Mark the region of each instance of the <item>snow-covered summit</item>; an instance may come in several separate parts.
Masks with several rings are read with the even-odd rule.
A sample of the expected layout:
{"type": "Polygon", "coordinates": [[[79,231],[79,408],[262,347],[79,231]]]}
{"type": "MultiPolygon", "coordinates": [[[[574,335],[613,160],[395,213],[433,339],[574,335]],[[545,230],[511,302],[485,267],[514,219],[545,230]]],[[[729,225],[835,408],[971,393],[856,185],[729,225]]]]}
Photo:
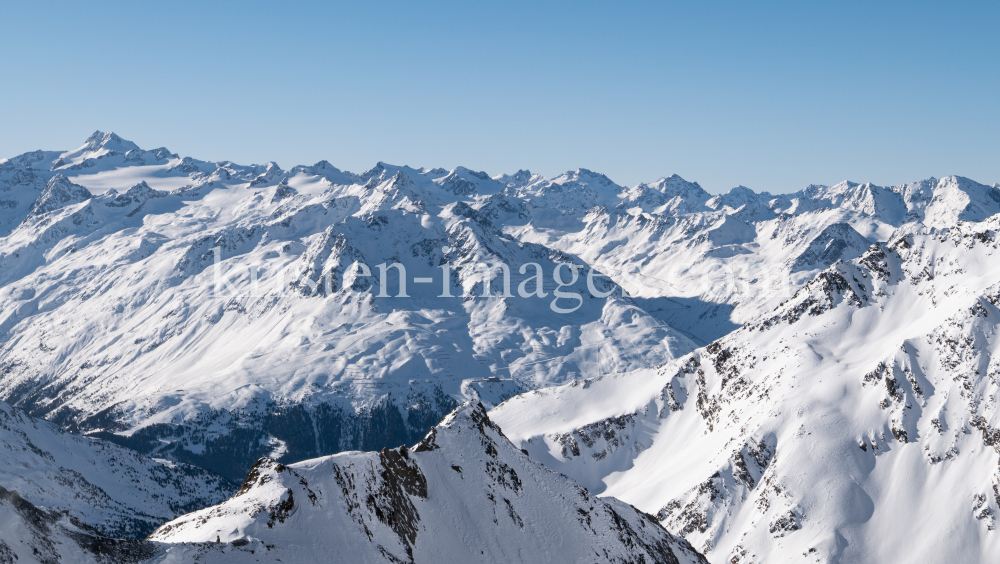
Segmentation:
{"type": "Polygon", "coordinates": [[[86,141],[81,150],[87,153],[97,153],[101,151],[112,151],[127,152],[131,150],[138,150],[139,148],[135,143],[123,139],[113,132],[104,132],[97,130],[86,141]]]}
{"type": "Polygon", "coordinates": [[[105,132],[97,130],[89,137],[82,146],[75,150],[62,153],[52,164],[52,170],[59,169],[83,164],[88,161],[92,162],[103,157],[111,155],[123,155],[131,151],[142,151],[135,143],[124,139],[112,132],[105,132]]]}
{"type": "Polygon", "coordinates": [[[507,187],[515,190],[527,185],[535,179],[542,179],[541,175],[532,174],[529,170],[521,169],[512,174],[498,174],[492,178],[507,187]]]}
{"type": "Polygon", "coordinates": [[[402,447],[367,453],[346,453],[285,466],[265,457],[251,469],[238,493],[229,500],[162,525],[149,539],[166,543],[225,543],[256,552],[268,561],[319,561],[332,556],[364,562],[545,562],[603,562],[706,563],[688,544],[663,530],[653,518],[615,500],[594,497],[585,488],[529,459],[506,439],[479,403],[459,406],[412,449],[402,447]]]}
{"type": "Polygon", "coordinates": [[[644,212],[658,214],[672,214],[687,213],[703,210],[706,202],[712,197],[695,182],[688,182],[676,174],[666,178],[662,178],[651,184],[642,183],[630,189],[623,190],[621,194],[621,201],[617,206],[626,209],[637,207],[644,212]]]}
{"type": "Polygon", "coordinates": [[[36,217],[69,205],[83,202],[92,198],[91,194],[85,187],[74,184],[61,174],[57,174],[50,179],[45,188],[32,205],[27,217],[36,217]]]}

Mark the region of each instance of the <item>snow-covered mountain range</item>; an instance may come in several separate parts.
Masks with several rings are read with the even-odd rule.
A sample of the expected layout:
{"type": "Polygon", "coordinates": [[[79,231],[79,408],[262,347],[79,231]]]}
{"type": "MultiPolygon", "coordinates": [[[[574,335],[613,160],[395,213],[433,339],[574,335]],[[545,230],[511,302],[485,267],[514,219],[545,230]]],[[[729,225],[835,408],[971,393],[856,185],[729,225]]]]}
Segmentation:
{"type": "Polygon", "coordinates": [[[660,368],[585,380],[512,398],[491,413],[512,440],[549,467],[573,477],[594,491],[627,501],[657,516],[670,531],[683,535],[714,562],[791,562],[806,559],[824,562],[942,561],[989,562],[1000,553],[997,518],[1000,508],[1000,415],[997,408],[1000,397],[1000,249],[1000,214],[980,222],[960,222],[948,229],[908,224],[855,259],[831,265],[774,310],[757,315],[734,332],[660,368]]]}
{"type": "MultiPolygon", "coordinates": [[[[694,349],[694,342],[654,318],[605,277],[590,279],[601,295],[555,301],[552,273],[560,262],[580,261],[559,251],[514,239],[503,231],[505,223],[530,221],[531,203],[508,195],[508,188],[480,173],[379,166],[359,176],[342,172],[325,163],[284,171],[274,165],[244,167],[176,158],[164,150],[140,151],[112,134],[95,134],[82,149],[67,153],[30,153],[0,164],[9,234],[0,241],[0,332],[0,383],[3,400],[75,431],[100,435],[154,456],[198,464],[237,480],[260,455],[293,461],[354,448],[367,450],[416,442],[437,421],[467,397],[493,404],[520,391],[599,373],[655,365],[694,349]],[[546,274],[540,297],[506,299],[504,284],[494,281],[486,298],[484,281],[504,267],[513,268],[510,289],[535,288],[518,267],[533,262],[546,274]],[[387,269],[386,292],[381,292],[378,264],[402,263],[408,274],[404,291],[397,268],[387,269]]],[[[588,278],[579,276],[571,291],[586,290],[588,278]]],[[[594,190],[582,185],[577,190],[588,199],[594,190]]]]}
{"type": "MultiPolygon", "coordinates": [[[[14,506],[66,512],[90,531],[52,520],[68,535],[129,535],[159,519],[220,501],[229,480],[270,476],[222,504],[179,518],[153,536],[159,542],[220,541],[181,550],[127,545],[143,558],[187,559],[282,545],[280,529],[252,508],[281,507],[287,489],[305,518],[311,511],[290,479],[318,484],[336,507],[326,518],[384,525],[340,540],[376,560],[412,559],[422,551],[371,508],[355,515],[351,500],[385,483],[361,470],[391,459],[430,478],[444,455],[380,449],[415,443],[461,403],[483,404],[499,427],[490,441],[514,440],[513,458],[550,493],[566,487],[535,464],[563,473],[600,496],[613,496],[649,513],[715,562],[879,561],[959,554],[971,561],[997,553],[994,519],[1000,508],[994,323],[1000,272],[993,267],[1000,189],[955,176],[890,187],[844,182],[777,196],[740,187],[715,197],[677,175],[629,188],[584,168],[550,179],[525,171],[502,175],[380,164],[358,175],[324,162],[291,168],[202,161],[163,149],[144,150],[112,133],[97,132],[75,151],[37,151],[0,161],[0,394],[11,429],[42,428],[54,460],[89,460],[99,468],[123,456],[111,443],[137,450],[130,473],[186,476],[162,492],[138,477],[139,489],[163,496],[159,505],[136,512],[127,491],[91,513],[58,494],[11,484],[57,482],[65,472],[55,464],[39,479],[14,469],[0,482],[14,506]],[[945,541],[928,514],[944,519],[954,539],[945,541]],[[338,491],[333,467],[354,481],[338,491]]],[[[476,459],[474,492],[489,490],[490,462],[462,439],[447,455],[476,459]]],[[[440,486],[468,508],[477,495],[445,471],[440,486]]],[[[430,531],[451,527],[443,517],[458,507],[433,505],[420,525],[430,531]]],[[[500,539],[489,561],[518,561],[511,551],[527,548],[490,528],[500,539]]],[[[658,537],[656,531],[609,550],[632,562],[638,553],[613,551],[658,537]]],[[[468,405],[440,426],[471,416],[468,405]]],[[[103,489],[107,472],[85,480],[103,489]]],[[[431,501],[407,492],[412,507],[431,501]]]]}

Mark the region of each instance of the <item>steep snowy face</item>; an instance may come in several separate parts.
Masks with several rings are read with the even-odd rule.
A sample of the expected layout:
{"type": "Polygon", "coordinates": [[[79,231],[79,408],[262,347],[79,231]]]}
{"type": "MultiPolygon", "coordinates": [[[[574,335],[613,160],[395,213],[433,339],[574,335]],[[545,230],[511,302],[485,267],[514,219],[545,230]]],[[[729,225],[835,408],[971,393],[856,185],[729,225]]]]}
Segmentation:
{"type": "Polygon", "coordinates": [[[961,177],[949,177],[939,181],[932,191],[933,195],[929,204],[923,210],[924,216],[921,221],[928,225],[940,227],[949,227],[960,221],[981,221],[1000,212],[1000,191],[995,187],[989,187],[961,177]]]}
{"type": "Polygon", "coordinates": [[[847,223],[837,223],[828,226],[814,238],[810,242],[808,247],[795,260],[792,265],[792,271],[813,270],[818,267],[824,268],[845,257],[858,256],[870,247],[870,242],[861,235],[847,223]]]}
{"type": "Polygon", "coordinates": [[[4,454],[0,459],[0,485],[17,493],[24,500],[47,511],[66,512],[64,516],[90,527],[101,534],[115,537],[142,538],[163,522],[175,516],[223,500],[235,490],[235,484],[199,468],[149,459],[129,449],[104,441],[72,435],[47,422],[32,418],[0,402],[0,448],[4,454]]]}
{"type": "Polygon", "coordinates": [[[588,380],[514,397],[490,413],[508,436],[547,466],[577,479],[591,490],[623,500],[657,516],[667,529],[688,539],[713,562],[793,562],[803,558],[825,562],[947,561],[986,562],[1000,551],[996,518],[1000,505],[1000,473],[998,469],[1000,377],[998,323],[1000,319],[1000,215],[979,223],[966,222],[945,230],[910,224],[857,259],[829,266],[775,310],[752,319],[739,330],[660,369],[588,380]]]}
{"type": "Polygon", "coordinates": [[[157,555],[157,546],[137,540],[124,540],[109,538],[72,517],[55,510],[36,506],[23,498],[18,493],[0,486],[0,562],[14,564],[52,564],[58,562],[72,564],[136,564],[147,561],[157,555]]]}
{"type": "Polygon", "coordinates": [[[251,469],[238,493],[226,502],[179,518],[160,527],[149,540],[171,544],[168,554],[185,557],[206,550],[190,543],[219,543],[217,553],[203,552],[206,563],[221,555],[223,547],[252,553],[262,561],[307,562],[335,559],[370,562],[488,562],[547,563],[614,562],[691,563],[706,562],[688,543],[666,532],[652,517],[616,500],[596,498],[577,483],[536,463],[512,445],[490,420],[481,404],[463,404],[411,449],[404,447],[368,453],[346,453],[285,466],[264,458],[251,469]]]}
{"type": "Polygon", "coordinates": [[[493,177],[493,179],[509,189],[517,189],[528,185],[535,181],[543,180],[542,175],[532,174],[529,170],[522,169],[513,174],[500,174],[493,177]]]}
{"type": "Polygon", "coordinates": [[[67,206],[83,202],[91,198],[90,192],[84,187],[73,184],[65,177],[61,175],[55,175],[47,184],[45,188],[31,207],[27,217],[37,217],[67,206]]]}

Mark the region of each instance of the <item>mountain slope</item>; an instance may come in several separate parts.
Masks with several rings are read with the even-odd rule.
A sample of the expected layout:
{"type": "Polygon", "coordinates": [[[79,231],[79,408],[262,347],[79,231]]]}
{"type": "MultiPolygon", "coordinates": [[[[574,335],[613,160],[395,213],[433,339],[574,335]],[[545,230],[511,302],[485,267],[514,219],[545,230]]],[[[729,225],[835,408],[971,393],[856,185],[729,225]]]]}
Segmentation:
{"type": "Polygon", "coordinates": [[[17,492],[0,487],[0,562],[7,564],[52,564],[57,562],[71,564],[136,564],[147,561],[156,555],[157,548],[150,543],[134,540],[124,540],[108,538],[84,524],[55,510],[40,508],[20,497],[17,492]]]}
{"type": "Polygon", "coordinates": [[[656,515],[667,528],[687,538],[713,562],[778,562],[807,560],[825,562],[941,561],[989,561],[1000,549],[995,517],[1000,509],[1000,474],[998,470],[1000,370],[997,365],[1000,282],[997,241],[1000,215],[978,223],[964,222],[947,230],[910,224],[857,259],[830,266],[772,312],[755,317],[737,331],[658,370],[608,376],[517,396],[490,413],[510,438],[548,466],[573,477],[591,489],[623,500],[656,515]]]}
{"type": "Polygon", "coordinates": [[[33,505],[61,512],[106,536],[142,538],[167,519],[222,500],[234,490],[234,484],[199,468],[149,459],[133,451],[108,442],[71,435],[50,423],[29,417],[0,402],[0,449],[4,454],[0,459],[0,486],[16,492],[20,497],[33,505]]]}
{"type": "MultiPolygon", "coordinates": [[[[226,543],[245,552],[251,550],[263,561],[320,561],[332,556],[358,562],[654,562],[658,563],[705,562],[689,545],[666,532],[651,518],[618,501],[597,499],[565,477],[544,468],[516,449],[490,420],[481,404],[460,406],[410,451],[405,447],[373,453],[346,453],[285,466],[264,458],[253,467],[238,494],[223,504],[190,514],[162,526],[149,538],[173,544],[173,554],[192,553],[205,549],[178,547],[177,543],[226,543]]],[[[208,551],[203,561],[213,562],[214,553],[208,551]]]]}

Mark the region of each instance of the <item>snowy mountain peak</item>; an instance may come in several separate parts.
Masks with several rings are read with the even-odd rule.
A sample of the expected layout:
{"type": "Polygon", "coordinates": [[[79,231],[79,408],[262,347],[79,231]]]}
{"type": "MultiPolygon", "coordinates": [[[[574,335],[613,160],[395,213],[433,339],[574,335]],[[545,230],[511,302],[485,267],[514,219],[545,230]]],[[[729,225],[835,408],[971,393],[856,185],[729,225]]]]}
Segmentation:
{"type": "Polygon", "coordinates": [[[525,186],[531,182],[537,175],[532,174],[529,170],[521,169],[513,174],[499,174],[493,177],[494,180],[509,188],[516,189],[525,186]]]}
{"type": "Polygon", "coordinates": [[[387,169],[387,164],[381,161],[378,161],[375,166],[359,175],[360,180],[365,183],[370,183],[374,180],[379,180],[384,179],[387,169]]]}
{"type": "Polygon", "coordinates": [[[106,204],[112,207],[122,207],[136,203],[143,203],[152,198],[162,198],[169,194],[164,191],[159,191],[152,188],[144,181],[142,181],[127,190],[124,194],[115,194],[112,200],[106,204]]]}
{"type": "Polygon", "coordinates": [[[59,173],[51,178],[42,192],[31,208],[28,217],[35,217],[66,206],[86,201],[93,196],[85,187],[71,183],[68,178],[59,173]]]}
{"type": "Polygon", "coordinates": [[[431,429],[427,436],[413,447],[414,452],[419,452],[435,450],[439,448],[438,441],[439,436],[448,436],[460,434],[464,432],[474,434],[485,435],[488,430],[498,435],[503,436],[502,430],[491,421],[485,408],[481,402],[467,402],[459,406],[445,417],[438,425],[431,429]]]}
{"type": "Polygon", "coordinates": [[[463,176],[471,176],[483,181],[487,181],[492,180],[487,173],[483,171],[475,171],[462,166],[457,166],[452,172],[458,175],[463,176]]]}
{"type": "Polygon", "coordinates": [[[270,185],[278,183],[284,178],[285,173],[276,162],[271,161],[260,167],[263,169],[250,183],[251,188],[270,185]]]}
{"type": "Polygon", "coordinates": [[[679,196],[692,199],[702,199],[707,200],[711,196],[696,182],[690,182],[675,173],[668,177],[662,177],[655,182],[648,185],[666,195],[675,196],[679,196]]]}
{"type": "Polygon", "coordinates": [[[759,194],[744,186],[737,186],[722,194],[716,195],[706,202],[707,207],[714,210],[736,215],[742,219],[750,221],[765,221],[775,218],[779,209],[789,207],[791,203],[787,196],[773,196],[766,192],[759,194]]]}
{"type": "Polygon", "coordinates": [[[731,190],[713,197],[712,199],[729,206],[734,207],[749,203],[756,203],[761,199],[761,195],[749,188],[741,185],[730,189],[731,190]]]}
{"type": "Polygon", "coordinates": [[[442,177],[433,181],[455,196],[471,196],[475,194],[487,195],[500,192],[505,187],[484,172],[475,171],[459,166],[442,177]]]}
{"type": "Polygon", "coordinates": [[[604,174],[594,172],[584,168],[580,168],[575,170],[567,172],[553,179],[550,183],[564,185],[573,183],[603,192],[611,190],[616,192],[622,188],[604,174]]]}
{"type": "Polygon", "coordinates": [[[318,561],[344,547],[351,547],[353,561],[401,563],[472,562],[574,563],[591,561],[669,563],[708,563],[687,543],[662,529],[652,518],[617,500],[597,498],[568,478],[544,468],[508,441],[480,404],[471,403],[458,407],[411,450],[404,446],[375,452],[350,452],[285,466],[265,457],[251,469],[237,495],[222,504],[193,513],[163,525],[149,539],[167,544],[217,542],[260,549],[267,561],[318,561]]]}
{"type": "Polygon", "coordinates": [[[165,155],[172,155],[164,149],[158,149],[159,153],[142,151],[135,143],[124,139],[112,132],[95,131],[82,146],[75,150],[60,154],[52,163],[51,170],[77,169],[94,167],[102,158],[116,156],[123,158],[130,153],[129,160],[138,163],[143,163],[142,155],[149,154],[152,158],[162,160],[165,155]]]}
{"type": "Polygon", "coordinates": [[[704,210],[704,206],[711,196],[701,188],[697,182],[689,182],[675,174],[668,177],[662,178],[650,184],[642,183],[632,188],[622,191],[617,207],[624,209],[639,208],[644,212],[659,215],[668,213],[673,214],[689,213],[704,210]]]}
{"type": "Polygon", "coordinates": [[[310,166],[299,165],[292,168],[289,172],[289,176],[294,176],[298,174],[303,174],[316,176],[324,178],[332,184],[336,186],[350,185],[361,182],[360,177],[353,173],[341,170],[325,160],[322,160],[310,166]]]}
{"type": "Polygon", "coordinates": [[[105,132],[97,130],[86,141],[81,149],[87,152],[97,152],[102,150],[117,151],[124,153],[133,150],[142,150],[134,143],[124,139],[112,132],[105,132]]]}

